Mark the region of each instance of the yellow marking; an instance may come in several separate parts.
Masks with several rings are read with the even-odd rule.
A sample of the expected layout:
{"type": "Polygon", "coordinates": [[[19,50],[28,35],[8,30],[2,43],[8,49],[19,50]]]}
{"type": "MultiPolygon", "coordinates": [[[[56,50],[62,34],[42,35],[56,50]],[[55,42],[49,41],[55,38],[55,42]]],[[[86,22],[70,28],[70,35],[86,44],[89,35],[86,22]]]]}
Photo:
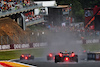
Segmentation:
{"type": "Polygon", "coordinates": [[[15,67],[31,67],[29,66],[25,66],[27,65],[17,63],[5,61],[0,61],[1,62],[9,65],[15,67]]]}

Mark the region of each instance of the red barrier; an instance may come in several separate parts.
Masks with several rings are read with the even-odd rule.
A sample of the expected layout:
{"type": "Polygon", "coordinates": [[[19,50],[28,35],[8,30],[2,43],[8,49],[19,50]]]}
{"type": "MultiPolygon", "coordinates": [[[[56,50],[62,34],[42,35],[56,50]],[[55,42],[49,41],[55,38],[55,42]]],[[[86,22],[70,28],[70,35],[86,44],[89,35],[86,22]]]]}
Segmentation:
{"type": "Polygon", "coordinates": [[[14,44],[10,44],[10,49],[14,49],[14,44]]]}
{"type": "Polygon", "coordinates": [[[1,62],[0,61],[0,65],[2,65],[4,67],[14,67],[12,66],[11,66],[8,64],[1,62]]]}
{"type": "Polygon", "coordinates": [[[99,61],[100,61],[100,53],[96,53],[96,59],[94,60],[99,61]]]}

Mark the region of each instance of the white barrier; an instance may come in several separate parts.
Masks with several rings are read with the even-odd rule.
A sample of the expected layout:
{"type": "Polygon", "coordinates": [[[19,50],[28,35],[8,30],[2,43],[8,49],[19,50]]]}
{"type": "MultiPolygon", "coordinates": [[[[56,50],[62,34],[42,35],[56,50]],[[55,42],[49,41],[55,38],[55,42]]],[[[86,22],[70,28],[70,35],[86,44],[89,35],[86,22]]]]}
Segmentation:
{"type": "Polygon", "coordinates": [[[10,49],[10,45],[3,45],[2,44],[1,49],[6,50],[6,49],[10,49]]]}
{"type": "Polygon", "coordinates": [[[35,48],[40,46],[39,43],[33,43],[33,47],[35,48]]]}
{"type": "Polygon", "coordinates": [[[47,43],[31,43],[27,44],[12,44],[4,45],[0,45],[0,50],[4,50],[13,49],[18,49],[31,48],[43,47],[47,46],[47,43]]]}
{"type": "Polygon", "coordinates": [[[100,39],[95,39],[87,40],[83,39],[85,40],[78,40],[76,41],[78,45],[79,44],[84,44],[95,43],[100,43],[100,39]]]}
{"type": "Polygon", "coordinates": [[[86,44],[91,43],[99,43],[99,39],[95,39],[91,40],[86,40],[86,44]]]}
{"type": "Polygon", "coordinates": [[[30,48],[29,44],[22,44],[21,47],[24,48],[30,48]]]}
{"type": "Polygon", "coordinates": [[[14,44],[14,49],[21,49],[21,44],[14,44]]]}

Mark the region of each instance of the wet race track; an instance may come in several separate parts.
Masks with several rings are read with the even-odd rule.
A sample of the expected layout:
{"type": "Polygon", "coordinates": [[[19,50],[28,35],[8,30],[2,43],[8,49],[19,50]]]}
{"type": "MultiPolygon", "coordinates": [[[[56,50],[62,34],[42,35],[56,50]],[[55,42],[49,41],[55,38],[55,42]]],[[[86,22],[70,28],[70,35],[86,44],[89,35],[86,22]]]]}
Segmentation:
{"type": "Polygon", "coordinates": [[[48,47],[47,48],[43,54],[43,56],[39,58],[34,57],[36,58],[34,60],[26,61],[22,60],[24,61],[16,60],[17,62],[21,62],[33,65],[36,65],[38,67],[100,67],[100,62],[96,61],[97,62],[93,61],[86,61],[87,57],[86,53],[83,52],[84,50],[82,46],[83,45],[76,42],[78,38],[77,37],[74,32],[67,31],[63,29],[61,30],[57,30],[57,32],[54,31],[54,32],[49,35],[47,39],[49,43],[48,42],[48,47]],[[47,61],[46,56],[50,53],[52,52],[57,53],[61,51],[65,51],[66,49],[69,53],[69,51],[73,52],[71,51],[76,52],[74,53],[78,55],[78,60],[79,62],[78,63],[74,62],[66,62],[56,63],[53,61],[47,61]]]}
{"type": "Polygon", "coordinates": [[[15,60],[15,61],[24,63],[32,65],[39,67],[100,67],[100,62],[98,61],[82,61],[77,63],[75,62],[64,62],[56,63],[53,61],[47,61],[46,59],[42,58],[36,58],[33,60],[28,60],[30,61],[26,60],[21,60],[23,61],[15,60]]]}

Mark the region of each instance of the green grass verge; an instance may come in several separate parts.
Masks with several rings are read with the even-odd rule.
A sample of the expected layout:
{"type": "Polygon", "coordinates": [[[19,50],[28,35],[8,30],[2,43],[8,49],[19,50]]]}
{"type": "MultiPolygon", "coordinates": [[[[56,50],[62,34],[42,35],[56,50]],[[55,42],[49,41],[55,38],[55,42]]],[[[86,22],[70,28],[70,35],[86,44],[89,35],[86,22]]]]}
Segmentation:
{"type": "Polygon", "coordinates": [[[45,48],[36,48],[34,49],[28,49],[18,50],[6,51],[0,51],[0,60],[7,60],[20,58],[20,55],[23,54],[30,54],[35,56],[33,57],[38,57],[42,56],[43,53],[45,48]]]}
{"type": "Polygon", "coordinates": [[[100,43],[95,43],[93,44],[83,44],[83,47],[85,50],[94,51],[100,50],[100,43]]]}

